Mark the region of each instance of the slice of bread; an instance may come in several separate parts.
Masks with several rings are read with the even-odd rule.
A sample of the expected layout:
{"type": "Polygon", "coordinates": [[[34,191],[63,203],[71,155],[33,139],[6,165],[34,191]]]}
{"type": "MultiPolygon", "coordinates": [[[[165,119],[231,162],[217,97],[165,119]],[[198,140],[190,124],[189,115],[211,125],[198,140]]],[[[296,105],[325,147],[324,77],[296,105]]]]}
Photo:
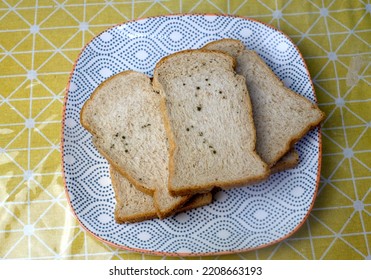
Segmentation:
{"type": "MultiPolygon", "coordinates": [[[[237,59],[240,54],[245,50],[245,46],[240,40],[228,39],[222,39],[220,40],[214,41],[204,46],[203,49],[216,50],[225,52],[230,55],[237,59]]],[[[287,169],[290,169],[298,165],[299,159],[299,155],[297,151],[293,148],[289,151],[274,164],[270,169],[271,174],[283,171],[287,169]]],[[[257,133],[257,141],[260,141],[260,137],[261,137],[259,133],[257,133]]],[[[247,86],[249,89],[248,85],[247,86]]],[[[258,153],[259,155],[259,150],[258,153]]]]}
{"type": "MultiPolygon", "coordinates": [[[[117,223],[129,223],[138,222],[150,219],[158,218],[157,211],[155,206],[153,197],[144,193],[145,192],[140,191],[135,187],[123,176],[110,165],[110,172],[112,184],[114,190],[116,202],[115,209],[115,219],[117,223]]],[[[204,206],[212,202],[212,193],[201,194],[195,195],[180,208],[175,211],[175,213],[187,211],[196,208],[204,206]]]]}
{"type": "Polygon", "coordinates": [[[93,143],[100,153],[125,177],[137,188],[154,197],[154,201],[158,216],[165,217],[172,213],[186,202],[191,196],[171,196],[167,188],[169,148],[164,125],[159,107],[161,98],[153,89],[149,77],[141,73],[130,71],[125,71],[108,79],[97,88],[83,106],[80,117],[81,123],[93,136],[93,143]]]}
{"type": "Polygon", "coordinates": [[[324,118],[324,113],[314,104],[304,97],[296,93],[284,86],[278,78],[259,56],[256,52],[246,49],[241,41],[232,39],[224,39],[208,43],[203,49],[223,51],[233,56],[237,59],[237,73],[245,77],[246,83],[252,103],[254,120],[257,136],[257,141],[256,150],[261,157],[270,167],[274,166],[279,159],[289,151],[291,147],[309,131],[313,127],[318,125],[324,118]]]}
{"type": "Polygon", "coordinates": [[[203,50],[187,50],[170,55],[160,60],[154,69],[153,86],[164,96],[162,106],[167,133],[170,145],[169,180],[169,189],[172,194],[179,195],[210,191],[215,185],[224,188],[260,181],[269,176],[269,171],[266,165],[255,152],[255,130],[252,115],[252,109],[244,78],[234,72],[235,61],[232,57],[222,52],[203,50]]]}

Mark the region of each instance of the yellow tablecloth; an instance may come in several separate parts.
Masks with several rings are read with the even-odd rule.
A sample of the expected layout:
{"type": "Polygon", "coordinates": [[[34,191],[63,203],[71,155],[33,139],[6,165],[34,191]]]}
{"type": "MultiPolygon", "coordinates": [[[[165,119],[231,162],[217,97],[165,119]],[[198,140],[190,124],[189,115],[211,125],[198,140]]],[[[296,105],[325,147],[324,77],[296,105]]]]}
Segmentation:
{"type": "Polygon", "coordinates": [[[61,259],[157,259],[162,257],[141,254],[117,249],[101,243],[81,228],[72,214],[65,194],[61,171],[60,138],[63,100],[66,86],[73,63],[82,47],[97,34],[113,25],[134,19],[157,15],[180,13],[219,13],[251,17],[275,26],[290,36],[304,55],[314,82],[319,104],[327,115],[323,128],[323,159],[321,180],[317,200],[308,219],[299,231],[289,238],[277,244],[264,249],[241,254],[207,257],[216,259],[371,259],[371,70],[371,3],[366,0],[348,1],[338,0],[284,1],[280,0],[238,1],[201,0],[193,1],[172,0],[154,1],[64,1],[60,0],[16,1],[4,0],[0,6],[0,258],[61,259]]]}

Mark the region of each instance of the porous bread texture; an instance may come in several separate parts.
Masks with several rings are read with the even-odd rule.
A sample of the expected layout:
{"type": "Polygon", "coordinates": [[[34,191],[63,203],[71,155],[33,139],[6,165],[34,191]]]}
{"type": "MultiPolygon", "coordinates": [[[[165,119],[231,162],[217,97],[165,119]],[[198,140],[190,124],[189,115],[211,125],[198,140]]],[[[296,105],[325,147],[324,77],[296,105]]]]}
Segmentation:
{"type": "MultiPolygon", "coordinates": [[[[132,223],[158,218],[164,218],[162,217],[158,217],[153,197],[139,190],[135,187],[123,176],[110,165],[110,171],[112,186],[114,190],[116,203],[115,208],[115,221],[118,223],[132,223]]],[[[212,193],[201,194],[195,195],[180,208],[175,211],[175,213],[187,211],[196,208],[204,206],[212,202],[212,193]]]]}
{"type": "Polygon", "coordinates": [[[160,217],[165,217],[184,204],[191,196],[171,196],[167,188],[168,172],[168,161],[169,155],[167,138],[159,107],[161,97],[153,90],[149,76],[133,71],[124,71],[108,79],[97,88],[83,106],[80,117],[81,123],[93,136],[92,142],[98,150],[108,161],[112,165],[137,188],[154,197],[155,206],[160,217]]]}
{"type": "Polygon", "coordinates": [[[313,127],[318,125],[324,118],[324,113],[314,104],[304,97],[284,86],[284,85],[259,56],[256,52],[250,50],[246,50],[244,45],[241,41],[232,39],[224,39],[208,43],[203,49],[223,51],[232,55],[237,59],[237,73],[245,77],[246,84],[249,92],[253,109],[253,113],[257,136],[257,141],[256,150],[263,160],[271,167],[275,165],[277,161],[291,149],[296,142],[300,139],[313,127]]]}
{"type": "Polygon", "coordinates": [[[159,61],[154,69],[153,86],[164,96],[162,106],[166,129],[169,140],[170,148],[169,177],[168,185],[170,192],[174,195],[182,195],[209,191],[216,186],[224,188],[261,181],[269,175],[268,168],[255,151],[255,130],[252,115],[252,109],[244,78],[234,72],[235,60],[230,56],[221,52],[202,50],[187,50],[170,55],[159,61]]]}

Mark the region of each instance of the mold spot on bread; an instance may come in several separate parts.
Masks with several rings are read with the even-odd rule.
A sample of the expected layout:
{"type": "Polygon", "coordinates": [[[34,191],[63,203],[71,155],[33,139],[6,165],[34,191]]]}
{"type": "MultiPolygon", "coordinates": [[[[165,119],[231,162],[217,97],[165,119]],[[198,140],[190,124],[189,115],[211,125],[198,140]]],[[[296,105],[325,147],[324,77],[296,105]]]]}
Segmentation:
{"type": "Polygon", "coordinates": [[[201,111],[202,109],[202,105],[198,105],[197,107],[197,111],[201,111]]]}
{"type": "Polygon", "coordinates": [[[149,123],[146,124],[141,126],[141,128],[146,128],[152,125],[149,123]]]}

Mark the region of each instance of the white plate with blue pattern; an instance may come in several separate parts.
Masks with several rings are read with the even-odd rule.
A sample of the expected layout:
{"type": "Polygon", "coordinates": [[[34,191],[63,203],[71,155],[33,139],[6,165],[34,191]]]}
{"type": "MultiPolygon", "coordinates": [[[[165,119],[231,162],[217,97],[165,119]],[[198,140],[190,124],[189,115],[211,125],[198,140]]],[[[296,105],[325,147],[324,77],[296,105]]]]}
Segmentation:
{"type": "Polygon", "coordinates": [[[295,146],[300,155],[300,163],[296,168],[273,175],[266,181],[256,185],[217,192],[213,204],[185,212],[163,220],[156,219],[132,224],[116,224],[114,218],[115,201],[110,179],[108,163],[92,145],[91,136],[80,124],[79,117],[81,107],[97,86],[109,77],[122,71],[130,69],[152,75],[154,66],[160,58],[180,50],[200,48],[210,41],[223,38],[233,38],[241,40],[248,48],[256,51],[287,86],[315,102],[315,95],[312,83],[304,61],[298,49],[286,35],[272,27],[252,19],[221,15],[173,15],[148,18],[129,22],[112,27],[97,36],[87,44],[80,54],[72,71],[66,94],[63,122],[62,151],[64,177],[67,196],[73,211],[82,227],[102,241],[120,248],[139,252],[166,255],[208,255],[233,253],[258,249],[278,242],[290,236],[304,223],[313,205],[318,188],[321,157],[321,138],[319,127],[311,131],[295,146]]]}

